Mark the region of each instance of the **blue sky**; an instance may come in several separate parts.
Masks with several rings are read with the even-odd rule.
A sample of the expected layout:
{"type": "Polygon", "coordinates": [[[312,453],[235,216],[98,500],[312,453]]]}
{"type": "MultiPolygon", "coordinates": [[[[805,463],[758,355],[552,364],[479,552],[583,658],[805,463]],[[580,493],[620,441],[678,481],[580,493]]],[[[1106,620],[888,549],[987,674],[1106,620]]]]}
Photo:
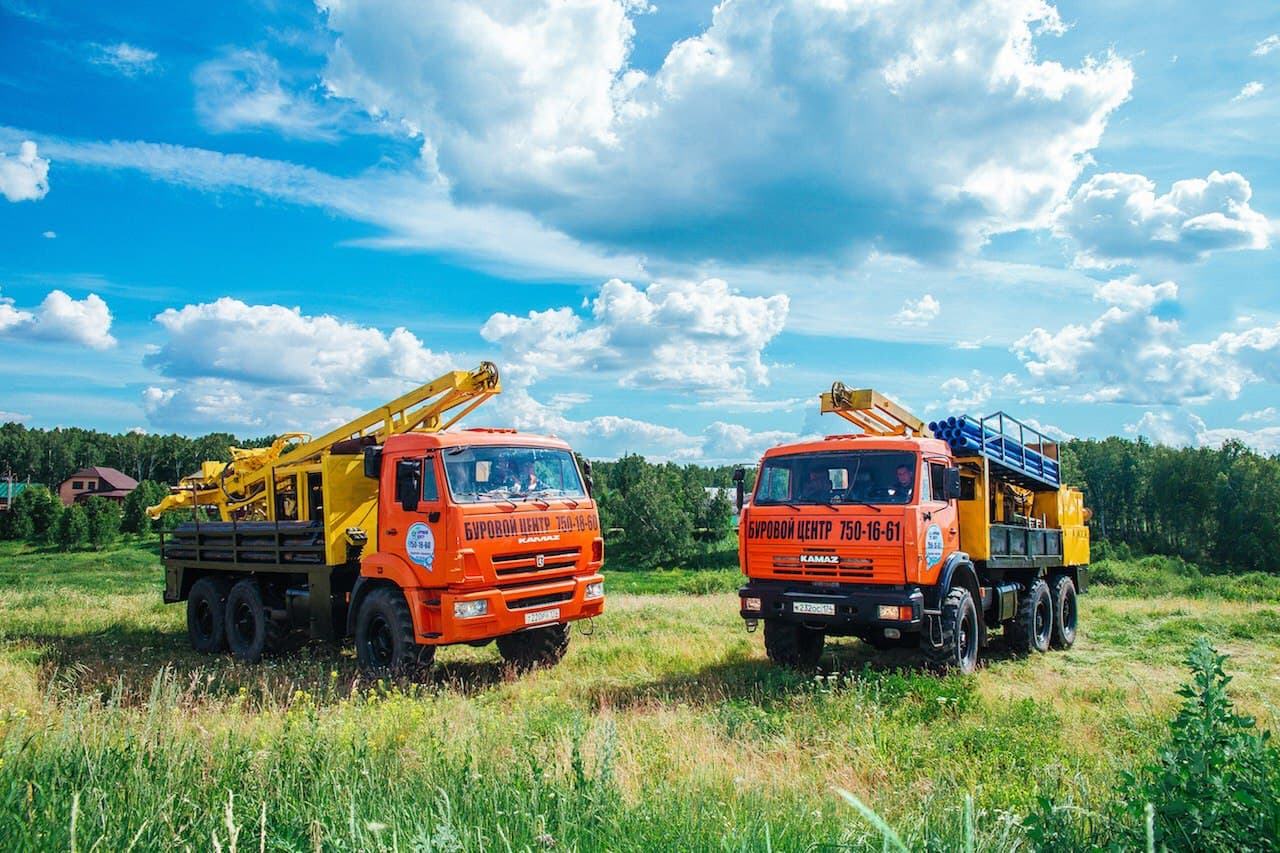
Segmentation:
{"type": "Polygon", "coordinates": [[[1144,435],[1173,444],[1216,444],[1232,436],[1280,453],[1280,265],[1275,248],[1280,211],[1280,10],[1273,3],[979,2],[641,2],[630,0],[225,3],[216,17],[179,3],[91,4],[0,0],[0,417],[33,425],[251,434],[326,427],[443,371],[493,359],[503,369],[505,393],[470,421],[557,433],[596,457],[630,452],[685,461],[748,461],[776,442],[843,429],[817,414],[817,395],[834,381],[878,388],[924,416],[1003,409],[1066,436],[1144,435]]]}

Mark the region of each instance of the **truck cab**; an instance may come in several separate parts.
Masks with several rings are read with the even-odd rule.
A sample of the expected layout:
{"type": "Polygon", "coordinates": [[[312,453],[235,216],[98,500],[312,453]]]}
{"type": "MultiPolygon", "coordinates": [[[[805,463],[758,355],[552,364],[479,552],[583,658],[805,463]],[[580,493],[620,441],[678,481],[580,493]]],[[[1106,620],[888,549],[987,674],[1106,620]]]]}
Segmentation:
{"type": "Polygon", "coordinates": [[[397,586],[407,599],[416,642],[426,644],[477,643],[543,626],[555,626],[598,615],[603,609],[603,541],[595,505],[569,445],[557,439],[502,429],[469,429],[442,433],[410,433],[391,437],[384,447],[368,453],[380,479],[376,537],[360,562],[360,577],[353,591],[350,618],[358,654],[373,659],[378,644],[390,638],[371,636],[361,620],[361,603],[378,587],[397,586]]]}

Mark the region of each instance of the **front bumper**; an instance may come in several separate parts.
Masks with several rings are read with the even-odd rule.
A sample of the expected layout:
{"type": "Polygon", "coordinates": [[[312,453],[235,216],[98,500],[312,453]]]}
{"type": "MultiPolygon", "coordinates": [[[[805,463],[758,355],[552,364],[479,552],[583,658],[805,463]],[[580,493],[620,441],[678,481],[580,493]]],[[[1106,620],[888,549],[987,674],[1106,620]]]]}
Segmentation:
{"type": "Polygon", "coordinates": [[[527,629],[598,616],[604,609],[604,597],[586,598],[588,585],[604,582],[601,574],[594,573],[508,589],[486,589],[462,592],[420,589],[409,591],[409,601],[419,642],[440,645],[485,640],[527,629]],[[455,603],[485,601],[488,611],[481,616],[459,617],[455,615],[455,603]]]}
{"type": "Polygon", "coordinates": [[[907,587],[882,588],[871,585],[841,585],[838,589],[783,582],[752,581],[739,590],[741,616],[747,620],[774,619],[821,629],[830,634],[864,635],[889,629],[897,629],[900,633],[919,632],[925,623],[924,596],[920,589],[907,587]],[[880,613],[881,606],[909,610],[910,619],[882,619],[880,613]],[[759,599],[760,609],[748,609],[747,603],[753,599],[759,599]]]}

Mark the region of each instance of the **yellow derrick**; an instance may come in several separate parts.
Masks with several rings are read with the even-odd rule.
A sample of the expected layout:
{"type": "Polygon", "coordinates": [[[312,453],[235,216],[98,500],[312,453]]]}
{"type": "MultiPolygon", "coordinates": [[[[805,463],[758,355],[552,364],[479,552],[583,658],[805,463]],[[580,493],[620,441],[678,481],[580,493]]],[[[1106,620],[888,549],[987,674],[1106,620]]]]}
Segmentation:
{"type": "Polygon", "coordinates": [[[835,413],[859,427],[869,435],[878,436],[913,435],[927,437],[931,435],[925,423],[896,403],[873,389],[850,389],[838,381],[833,384],[830,392],[821,395],[821,412],[826,413],[835,413]]]}
{"type": "Polygon", "coordinates": [[[449,428],[501,389],[497,367],[486,360],[474,371],[451,371],[315,439],[305,433],[287,433],[265,448],[230,448],[231,462],[205,461],[197,473],[185,477],[161,503],[146,510],[153,519],[173,509],[210,506],[217,508],[223,520],[230,520],[236,512],[244,510],[267,519],[275,519],[275,508],[270,505],[278,476],[294,476],[302,471],[325,469],[329,451],[340,442],[361,439],[380,446],[391,435],[414,431],[433,432],[449,428]]]}

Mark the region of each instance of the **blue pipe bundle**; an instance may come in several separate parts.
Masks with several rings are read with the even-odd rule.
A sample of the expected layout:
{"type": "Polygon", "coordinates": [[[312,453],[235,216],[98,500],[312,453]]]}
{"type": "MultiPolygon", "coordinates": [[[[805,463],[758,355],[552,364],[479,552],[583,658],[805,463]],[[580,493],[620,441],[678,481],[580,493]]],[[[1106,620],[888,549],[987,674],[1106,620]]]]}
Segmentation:
{"type": "MultiPolygon", "coordinates": [[[[930,422],[929,427],[934,437],[947,441],[956,455],[980,454],[993,461],[1056,487],[1060,482],[1060,469],[1059,462],[1019,442],[1017,438],[1002,433],[968,415],[958,415],[930,422]]],[[[1046,441],[1042,434],[1028,427],[1023,428],[1042,444],[1046,441]]],[[[1014,419],[1006,417],[1005,422],[1018,426],[1023,426],[1014,419]]]]}

